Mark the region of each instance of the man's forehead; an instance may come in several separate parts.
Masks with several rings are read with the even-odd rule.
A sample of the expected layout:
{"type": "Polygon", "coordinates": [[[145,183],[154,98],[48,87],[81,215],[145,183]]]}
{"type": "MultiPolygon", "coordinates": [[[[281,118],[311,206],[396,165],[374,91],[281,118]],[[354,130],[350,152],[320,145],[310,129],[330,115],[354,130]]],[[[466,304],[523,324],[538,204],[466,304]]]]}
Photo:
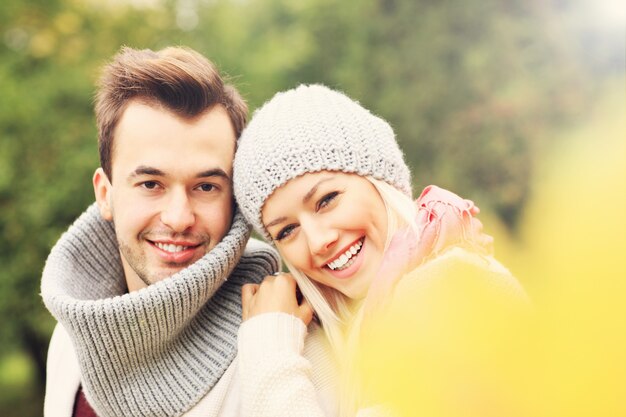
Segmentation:
{"type": "Polygon", "coordinates": [[[220,168],[230,176],[235,151],[236,139],[229,116],[223,107],[215,107],[199,117],[191,119],[182,118],[161,107],[156,107],[135,101],[128,106],[121,118],[116,131],[112,155],[113,171],[120,164],[125,166],[124,170],[128,173],[143,165],[169,171],[166,167],[170,165],[185,164],[196,166],[198,172],[220,168]]]}

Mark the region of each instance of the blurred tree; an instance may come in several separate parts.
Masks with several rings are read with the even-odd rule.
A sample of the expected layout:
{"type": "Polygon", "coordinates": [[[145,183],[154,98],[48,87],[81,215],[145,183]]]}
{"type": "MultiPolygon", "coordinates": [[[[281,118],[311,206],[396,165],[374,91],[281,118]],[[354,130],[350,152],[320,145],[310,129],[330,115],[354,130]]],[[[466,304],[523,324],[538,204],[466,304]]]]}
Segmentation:
{"type": "MultiPolygon", "coordinates": [[[[314,44],[309,60],[288,75],[288,81],[324,81],[345,91],[391,123],[412,167],[417,191],[429,183],[440,184],[495,208],[511,228],[528,196],[533,156],[548,127],[579,114],[587,94],[574,58],[552,33],[559,30],[548,6],[543,2],[502,2],[494,0],[449,1],[445,2],[382,0],[351,2],[324,0],[309,8],[309,14],[303,19],[314,44]]],[[[280,26],[280,20],[275,19],[270,26],[280,26]]]]}
{"type": "Polygon", "coordinates": [[[0,314],[11,319],[0,330],[4,342],[0,346],[0,355],[18,347],[24,349],[35,363],[40,385],[44,374],[45,354],[51,322],[41,305],[38,295],[38,277],[50,246],[81,205],[85,205],[85,187],[72,179],[83,174],[90,157],[82,136],[87,132],[82,125],[88,127],[90,94],[87,74],[82,67],[59,66],[59,54],[65,51],[65,42],[71,43],[75,34],[50,16],[57,16],[60,10],[59,1],[24,3],[12,2],[0,12],[0,26],[6,29],[0,51],[1,94],[3,98],[0,104],[1,147],[0,162],[0,230],[2,253],[0,257],[3,267],[0,273],[0,314]]]}

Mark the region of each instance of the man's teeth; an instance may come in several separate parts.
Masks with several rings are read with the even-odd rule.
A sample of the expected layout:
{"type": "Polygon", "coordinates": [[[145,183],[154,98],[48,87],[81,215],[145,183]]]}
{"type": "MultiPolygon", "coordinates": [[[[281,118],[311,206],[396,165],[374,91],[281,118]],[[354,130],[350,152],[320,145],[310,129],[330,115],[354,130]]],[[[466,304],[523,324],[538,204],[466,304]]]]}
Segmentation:
{"type": "Polygon", "coordinates": [[[363,242],[362,240],[359,240],[337,259],[327,264],[328,267],[333,270],[341,270],[346,268],[350,266],[353,262],[353,256],[360,252],[363,242]]]}
{"type": "Polygon", "coordinates": [[[157,242],[155,242],[155,246],[165,251],[172,253],[180,252],[189,248],[188,246],[184,246],[171,244],[165,244],[157,242]]]}

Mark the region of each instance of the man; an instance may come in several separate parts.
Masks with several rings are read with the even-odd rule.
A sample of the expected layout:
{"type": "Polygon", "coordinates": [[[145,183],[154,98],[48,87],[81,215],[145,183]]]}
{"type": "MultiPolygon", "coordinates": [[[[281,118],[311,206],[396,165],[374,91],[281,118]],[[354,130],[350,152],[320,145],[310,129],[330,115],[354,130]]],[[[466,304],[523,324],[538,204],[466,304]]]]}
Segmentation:
{"type": "MultiPolygon", "coordinates": [[[[42,296],[46,305],[59,322],[52,337],[48,358],[48,371],[44,416],[169,416],[239,416],[241,395],[236,369],[237,332],[241,321],[241,285],[259,281],[279,268],[276,252],[268,246],[252,239],[248,244],[249,228],[234,206],[231,178],[236,141],[246,122],[247,106],[236,90],[225,84],[214,66],[200,54],[184,48],[167,48],[157,52],[124,48],[105,69],[101,78],[95,104],[101,166],[92,177],[96,201],[58,241],[47,260],[42,279],[42,296]]],[[[323,404],[333,407],[328,358],[320,331],[312,329],[305,352],[314,368],[313,382],[323,404]]]]}

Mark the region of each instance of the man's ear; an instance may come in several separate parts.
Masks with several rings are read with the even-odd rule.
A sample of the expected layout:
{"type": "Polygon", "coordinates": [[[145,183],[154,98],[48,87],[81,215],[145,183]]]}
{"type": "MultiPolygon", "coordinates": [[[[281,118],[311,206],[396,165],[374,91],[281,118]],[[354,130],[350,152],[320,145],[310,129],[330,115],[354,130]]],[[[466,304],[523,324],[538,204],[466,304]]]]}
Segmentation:
{"type": "Polygon", "coordinates": [[[93,177],[93,184],[96,201],[99,207],[102,217],[106,220],[110,221],[113,219],[112,212],[112,206],[111,202],[112,194],[112,186],[108,177],[101,167],[95,170],[93,177]]]}

